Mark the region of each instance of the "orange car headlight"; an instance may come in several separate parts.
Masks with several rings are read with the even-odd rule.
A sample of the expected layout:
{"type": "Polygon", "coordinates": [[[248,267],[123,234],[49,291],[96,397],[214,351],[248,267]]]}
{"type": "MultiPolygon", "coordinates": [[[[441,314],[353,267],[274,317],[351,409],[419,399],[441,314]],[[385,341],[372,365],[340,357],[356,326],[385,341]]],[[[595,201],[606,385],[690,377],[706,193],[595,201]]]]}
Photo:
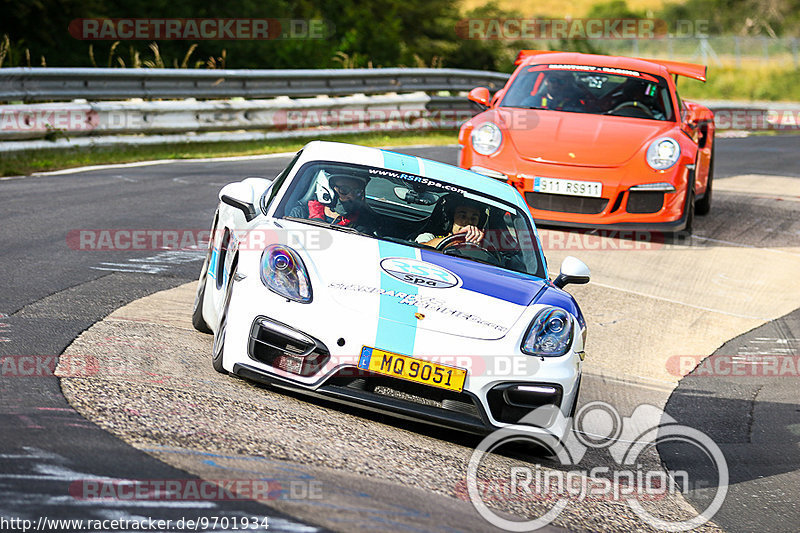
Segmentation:
{"type": "Polygon", "coordinates": [[[471,136],[471,141],[473,148],[478,154],[485,155],[490,155],[496,152],[499,148],[502,142],[502,132],[498,126],[491,122],[486,122],[473,130],[471,136]]]}
{"type": "Polygon", "coordinates": [[[649,166],[655,170],[664,170],[670,168],[678,161],[681,152],[679,143],[675,140],[669,137],[665,137],[654,140],[647,149],[646,159],[649,166]]]}

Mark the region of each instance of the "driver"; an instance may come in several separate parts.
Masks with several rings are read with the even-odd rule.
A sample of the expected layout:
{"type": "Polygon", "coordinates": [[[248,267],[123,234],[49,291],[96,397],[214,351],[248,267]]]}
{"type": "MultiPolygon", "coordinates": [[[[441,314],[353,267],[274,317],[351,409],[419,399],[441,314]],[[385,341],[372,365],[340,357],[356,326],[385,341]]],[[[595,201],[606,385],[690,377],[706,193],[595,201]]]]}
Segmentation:
{"type": "Polygon", "coordinates": [[[485,217],[485,210],[479,202],[462,197],[445,203],[442,229],[436,234],[429,232],[422,233],[414,241],[427,246],[435,247],[444,239],[454,234],[465,233],[465,242],[477,245],[481,243],[484,237],[484,231],[478,228],[485,217]]]}
{"type": "Polygon", "coordinates": [[[587,96],[577,87],[573,76],[568,72],[554,70],[546,73],[545,77],[538,91],[534,96],[535,106],[544,109],[567,110],[582,110],[588,103],[587,96]]]}

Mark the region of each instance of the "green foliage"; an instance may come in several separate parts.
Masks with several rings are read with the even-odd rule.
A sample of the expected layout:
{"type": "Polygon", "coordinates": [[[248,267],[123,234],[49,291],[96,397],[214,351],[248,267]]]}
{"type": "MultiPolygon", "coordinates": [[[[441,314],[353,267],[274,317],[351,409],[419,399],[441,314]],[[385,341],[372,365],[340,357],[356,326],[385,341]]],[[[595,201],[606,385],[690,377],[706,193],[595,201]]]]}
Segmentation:
{"type": "MultiPolygon", "coordinates": [[[[470,38],[464,27],[473,19],[491,20],[536,18],[538,14],[504,10],[492,1],[468,12],[461,12],[459,0],[335,0],[320,2],[313,0],[183,0],[0,0],[0,66],[89,66],[131,68],[273,68],[444,67],[512,72],[516,55],[520,49],[551,49],[595,53],[609,48],[602,42],[588,40],[534,41],[470,38]],[[232,18],[239,19],[322,20],[330,30],[323,39],[283,38],[267,40],[161,40],[154,42],[139,40],[78,40],[67,32],[70,22],[84,18],[232,18]]],[[[703,28],[711,34],[800,36],[800,0],[676,0],[654,13],[636,11],[624,0],[604,0],[592,6],[585,17],[605,19],[654,18],[664,20],[672,31],[680,21],[704,22],[703,28]]],[[[711,68],[708,85],[696,91],[704,97],[785,99],[798,98],[798,73],[791,69],[765,71],[711,68]]]]}
{"type": "Polygon", "coordinates": [[[587,14],[587,18],[612,19],[640,19],[645,18],[645,13],[635,12],[628,6],[626,0],[610,0],[610,1],[593,5],[587,14]]]}
{"type": "Polygon", "coordinates": [[[782,101],[800,101],[800,70],[788,68],[775,68],[763,67],[742,69],[731,67],[709,67],[708,72],[708,81],[704,84],[698,81],[681,79],[679,83],[680,92],[683,97],[700,100],[719,99],[782,101]]]}

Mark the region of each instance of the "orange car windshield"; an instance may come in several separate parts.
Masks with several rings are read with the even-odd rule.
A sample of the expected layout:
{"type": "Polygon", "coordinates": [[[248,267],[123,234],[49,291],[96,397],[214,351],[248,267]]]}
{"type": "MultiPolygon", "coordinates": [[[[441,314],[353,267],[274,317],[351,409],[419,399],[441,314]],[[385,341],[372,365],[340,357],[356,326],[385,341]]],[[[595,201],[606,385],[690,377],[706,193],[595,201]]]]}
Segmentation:
{"type": "Polygon", "coordinates": [[[653,75],[631,72],[632,75],[595,71],[588,71],[546,68],[530,67],[520,73],[506,92],[500,105],[505,107],[549,110],[629,117],[665,121],[675,120],[668,85],[664,79],[653,75]]]}

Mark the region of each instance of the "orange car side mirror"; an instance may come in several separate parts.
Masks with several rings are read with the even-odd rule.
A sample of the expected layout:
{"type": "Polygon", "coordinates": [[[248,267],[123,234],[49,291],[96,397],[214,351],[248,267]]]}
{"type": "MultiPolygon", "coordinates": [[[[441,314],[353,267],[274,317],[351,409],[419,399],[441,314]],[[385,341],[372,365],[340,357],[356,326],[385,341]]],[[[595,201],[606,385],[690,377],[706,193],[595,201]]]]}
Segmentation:
{"type": "Polygon", "coordinates": [[[484,87],[478,87],[471,90],[468,94],[468,99],[481,105],[485,107],[489,107],[490,98],[490,94],[488,89],[484,87]]]}

